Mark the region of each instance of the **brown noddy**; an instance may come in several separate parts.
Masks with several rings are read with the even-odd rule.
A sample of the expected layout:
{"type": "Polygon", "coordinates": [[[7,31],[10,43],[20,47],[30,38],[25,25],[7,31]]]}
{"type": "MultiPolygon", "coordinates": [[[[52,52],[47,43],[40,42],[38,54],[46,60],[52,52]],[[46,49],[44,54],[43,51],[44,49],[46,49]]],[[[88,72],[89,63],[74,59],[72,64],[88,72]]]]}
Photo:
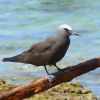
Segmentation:
{"type": "MultiPolygon", "coordinates": [[[[2,62],[16,62],[30,64],[38,66],[44,66],[45,69],[47,73],[47,75],[50,75],[47,70],[46,65],[54,65],[59,71],[60,69],[61,68],[57,67],[56,63],[60,61],[64,56],[65,55],[68,48],[70,44],[70,38],[68,38],[72,35],[79,35],[78,33],[73,31],[71,27],[72,26],[70,26],[66,24],[62,24],[64,25],[60,25],[59,28],[58,32],[57,32],[56,36],[47,38],[47,39],[43,41],[32,45],[30,49],[18,55],[12,57],[6,58],[1,59],[2,62]]],[[[50,78],[49,80],[51,81],[50,78]]]]}

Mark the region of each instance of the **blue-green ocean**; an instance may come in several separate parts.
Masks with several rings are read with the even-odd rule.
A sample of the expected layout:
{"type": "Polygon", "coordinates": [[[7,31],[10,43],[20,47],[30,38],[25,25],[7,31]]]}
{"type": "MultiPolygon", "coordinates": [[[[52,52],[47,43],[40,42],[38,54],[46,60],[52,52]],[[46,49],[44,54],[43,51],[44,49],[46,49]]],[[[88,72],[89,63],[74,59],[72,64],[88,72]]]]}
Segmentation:
{"type": "MultiPolygon", "coordinates": [[[[58,64],[58,66],[64,67],[76,64],[95,57],[100,56],[100,0],[0,0],[0,58],[6,57],[10,57],[21,53],[26,50],[29,49],[32,44],[43,40],[49,36],[54,35],[57,30],[58,26],[62,24],[67,24],[71,25],[73,29],[78,31],[79,32],[81,36],[79,37],[72,36],[71,38],[71,42],[70,46],[66,55],[58,64]]],[[[30,65],[16,63],[12,63],[10,62],[6,63],[2,62],[1,64],[0,62],[0,77],[1,79],[5,79],[7,82],[17,84],[24,83],[32,81],[37,78],[46,75],[46,72],[45,72],[43,67],[38,67],[30,65]]],[[[78,82],[79,82],[84,86],[90,89],[99,97],[100,97],[100,69],[97,69],[93,71],[81,76],[74,79],[73,81],[78,82]]],[[[57,70],[53,67],[48,68],[49,72],[56,71],[57,70]]]]}

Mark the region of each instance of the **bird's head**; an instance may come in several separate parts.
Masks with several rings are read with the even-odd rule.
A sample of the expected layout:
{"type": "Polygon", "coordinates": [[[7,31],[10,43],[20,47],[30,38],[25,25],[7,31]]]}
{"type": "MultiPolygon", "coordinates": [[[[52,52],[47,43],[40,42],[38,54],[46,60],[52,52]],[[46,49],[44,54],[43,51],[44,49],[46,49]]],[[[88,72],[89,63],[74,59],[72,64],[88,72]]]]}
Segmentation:
{"type": "Polygon", "coordinates": [[[63,33],[67,35],[66,36],[74,35],[79,36],[79,33],[74,31],[73,29],[72,31],[72,27],[66,24],[61,25],[59,26],[59,30],[63,33]]]}

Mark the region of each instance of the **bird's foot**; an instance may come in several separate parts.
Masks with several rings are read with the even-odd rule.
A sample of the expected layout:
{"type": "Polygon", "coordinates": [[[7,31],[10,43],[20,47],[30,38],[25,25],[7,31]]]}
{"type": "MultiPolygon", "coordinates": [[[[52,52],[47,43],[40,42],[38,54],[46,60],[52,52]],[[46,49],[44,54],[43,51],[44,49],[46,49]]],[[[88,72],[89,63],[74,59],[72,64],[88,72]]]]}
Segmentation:
{"type": "Polygon", "coordinates": [[[58,68],[58,71],[62,71],[62,69],[60,68],[58,68]]]}
{"type": "Polygon", "coordinates": [[[62,72],[63,70],[64,69],[57,68],[58,72],[62,72]]]}
{"type": "Polygon", "coordinates": [[[60,68],[55,64],[54,65],[57,69],[60,73],[62,70],[61,68],[60,68]]]}
{"type": "Polygon", "coordinates": [[[51,75],[48,75],[49,82],[51,83],[56,79],[55,76],[51,75]]]}

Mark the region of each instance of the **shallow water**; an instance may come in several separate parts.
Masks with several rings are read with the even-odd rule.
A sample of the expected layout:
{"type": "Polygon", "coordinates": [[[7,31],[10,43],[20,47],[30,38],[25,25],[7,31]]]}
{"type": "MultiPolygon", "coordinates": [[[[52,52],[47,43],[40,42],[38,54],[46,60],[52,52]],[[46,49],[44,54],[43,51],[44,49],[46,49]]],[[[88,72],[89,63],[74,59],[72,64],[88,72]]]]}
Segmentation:
{"type": "MultiPolygon", "coordinates": [[[[20,53],[27,49],[34,43],[44,39],[48,36],[53,35],[57,29],[57,28],[60,24],[64,24],[66,23],[70,25],[76,30],[80,33],[81,37],[76,37],[72,36],[71,39],[71,44],[69,49],[66,55],[62,61],[58,63],[59,67],[61,65],[62,67],[75,64],[97,56],[99,56],[100,44],[100,15],[99,11],[100,7],[100,0],[40,0],[42,1],[36,0],[0,0],[0,57],[9,57],[20,53]]],[[[14,63],[0,63],[0,78],[6,79],[8,82],[15,83],[23,83],[28,82],[32,80],[41,76],[45,76],[46,74],[42,66],[37,68],[34,66],[22,64],[14,63]]],[[[89,88],[90,89],[96,94],[100,97],[100,76],[99,69],[97,69],[93,71],[79,77],[73,80],[74,81],[81,82],[84,86],[89,88]]],[[[47,68],[51,71],[55,68],[47,68]]]]}

